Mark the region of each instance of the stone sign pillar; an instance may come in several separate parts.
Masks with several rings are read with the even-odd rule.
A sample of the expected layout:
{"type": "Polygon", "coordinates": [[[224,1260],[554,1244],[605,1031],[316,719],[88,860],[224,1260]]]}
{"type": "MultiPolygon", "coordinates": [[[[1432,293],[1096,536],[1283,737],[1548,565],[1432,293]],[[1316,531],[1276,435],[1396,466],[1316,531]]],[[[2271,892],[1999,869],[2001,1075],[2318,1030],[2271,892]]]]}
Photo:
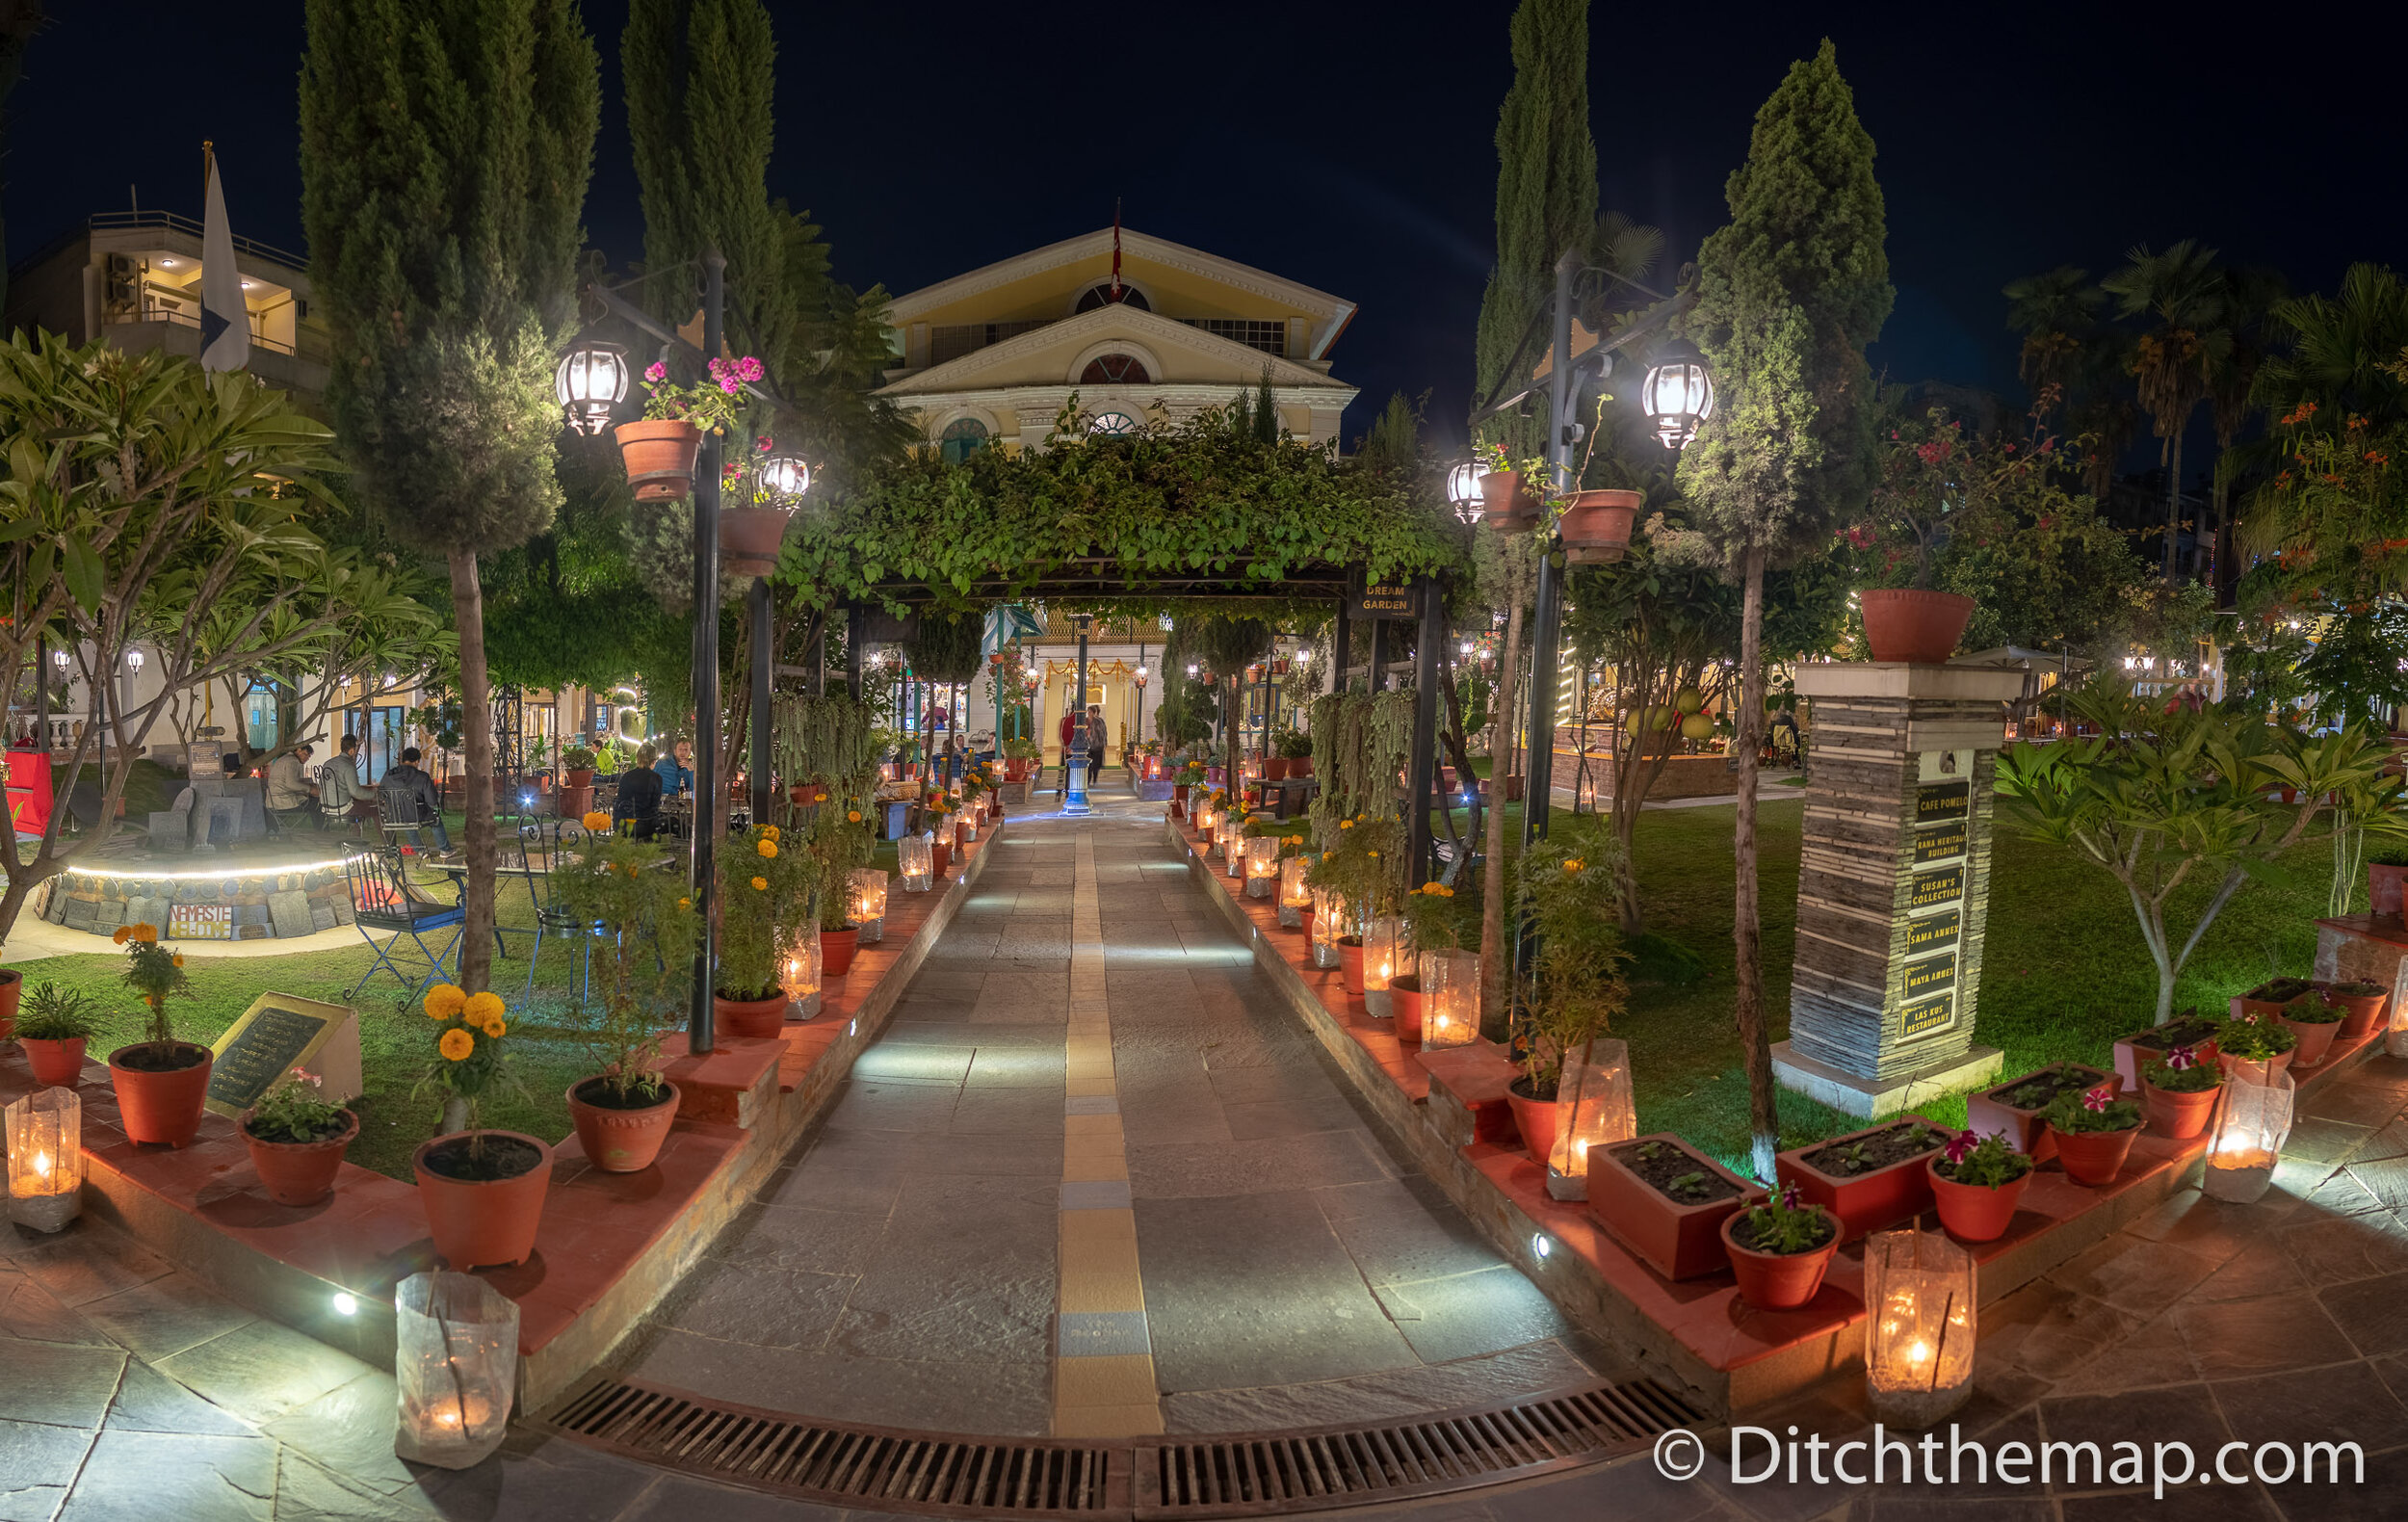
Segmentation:
{"type": "Polygon", "coordinates": [[[1775,1073],[1782,1084],[1854,1115],[1876,1116],[1980,1087],[2000,1072],[2002,1053],[1974,1043],[1990,862],[1995,760],[2004,733],[2001,704],[2023,692],[2022,671],[1996,668],[1872,663],[1807,664],[1794,670],[1794,691],[1813,701],[1789,1037],[1772,1048],[1775,1073]]]}

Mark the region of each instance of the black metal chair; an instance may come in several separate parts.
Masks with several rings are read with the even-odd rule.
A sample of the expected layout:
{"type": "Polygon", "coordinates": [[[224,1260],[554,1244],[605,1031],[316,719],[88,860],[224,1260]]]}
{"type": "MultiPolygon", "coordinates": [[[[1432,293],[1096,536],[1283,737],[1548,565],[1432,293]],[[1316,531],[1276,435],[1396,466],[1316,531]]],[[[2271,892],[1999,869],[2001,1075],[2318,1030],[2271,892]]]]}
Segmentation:
{"type": "Polygon", "coordinates": [[[354,998],[380,968],[393,972],[414,999],[445,972],[444,958],[456,952],[464,932],[466,910],[458,904],[446,905],[423,897],[403,872],[399,853],[391,849],[346,844],[342,848],[345,874],[354,926],[378,955],[369,969],[345,996],[354,998]],[[410,973],[392,955],[405,936],[416,947],[427,967],[414,984],[410,973]],[[452,938],[438,950],[429,945],[426,937],[447,928],[455,930],[452,938]],[[372,932],[389,932],[381,943],[372,932]]]}
{"type": "Polygon", "coordinates": [[[551,871],[558,853],[576,849],[589,835],[582,826],[563,820],[551,826],[531,826],[521,830],[520,848],[528,864],[530,891],[537,910],[536,942],[529,959],[527,993],[531,997],[545,935],[575,936],[579,941],[578,996],[581,1002],[589,996],[592,942],[610,933],[599,922],[582,919],[563,903],[551,871]]]}

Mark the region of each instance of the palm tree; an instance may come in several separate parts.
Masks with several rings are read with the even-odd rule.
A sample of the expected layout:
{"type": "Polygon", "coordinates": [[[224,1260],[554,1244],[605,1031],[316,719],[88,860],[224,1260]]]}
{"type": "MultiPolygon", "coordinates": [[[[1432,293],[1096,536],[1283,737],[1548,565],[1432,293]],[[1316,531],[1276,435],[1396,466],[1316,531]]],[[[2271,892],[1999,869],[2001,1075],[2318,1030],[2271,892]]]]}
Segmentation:
{"type": "Polygon", "coordinates": [[[2408,286],[2388,267],[2363,263],[2349,267],[2335,297],[2311,294],[2274,302],[2269,315],[2271,326],[2288,337],[2287,351],[2267,356],[2259,370],[2250,400],[2272,412],[2289,413],[2307,401],[2317,404],[2323,426],[2340,428],[2349,412],[2364,416],[2376,430],[2408,414],[2408,389],[2384,368],[2397,363],[2408,345],[2408,286]]]}
{"type": "Polygon", "coordinates": [[[2127,266],[2102,281],[2103,288],[2117,299],[2119,317],[2151,319],[2152,326],[2136,341],[2130,368],[2137,382],[2138,399],[2161,442],[2161,462],[2170,468],[2162,575],[2170,583],[2174,578],[2181,498],[2183,433],[2195,407],[2206,396],[2215,363],[2230,350],[2231,333],[2222,326],[2228,303],[2226,276],[2214,267],[2216,252],[2186,239],[2158,253],[2141,245],[2129,251],[2127,266]]]}
{"type": "Polygon", "coordinates": [[[2266,357],[2266,331],[2271,312],[2285,295],[2285,281],[2278,272],[2255,268],[2233,270],[2228,278],[2228,328],[2233,336],[2229,351],[2215,364],[2209,382],[2209,401],[2218,452],[2212,485],[2212,536],[2211,539],[2209,586],[2217,592],[2219,606],[2231,571],[2226,547],[2232,481],[2245,463],[2235,447],[2252,410],[2251,400],[2259,372],[2266,357]]]}
{"type": "Polygon", "coordinates": [[[2002,289],[2009,303],[2007,327],[2025,335],[2018,371],[2039,407],[2053,385],[2063,397],[2077,378],[2083,353],[2097,334],[2107,293],[2089,283],[2088,272],[2068,264],[2043,274],[2015,280],[2002,289]]]}

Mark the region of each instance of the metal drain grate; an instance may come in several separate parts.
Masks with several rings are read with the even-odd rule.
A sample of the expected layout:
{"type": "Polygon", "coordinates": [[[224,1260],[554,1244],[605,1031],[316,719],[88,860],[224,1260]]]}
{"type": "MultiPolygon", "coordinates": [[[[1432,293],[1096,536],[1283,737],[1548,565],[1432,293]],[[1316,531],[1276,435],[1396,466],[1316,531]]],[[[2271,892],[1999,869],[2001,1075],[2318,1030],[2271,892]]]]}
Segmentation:
{"type": "Polygon", "coordinates": [[[530,1426],[632,1458],[707,1479],[845,1507],[962,1516],[1173,1519],[1253,1516],[1363,1506],[1498,1484],[1623,1456],[1675,1427],[1703,1428],[1708,1420],[1654,1380],[1584,1385],[1492,1405],[1376,1424],[1165,1440],[981,1439],[819,1421],[704,1398],[641,1382],[604,1378],[530,1426]]]}
{"type": "Polygon", "coordinates": [[[1647,1446],[1666,1429],[1704,1426],[1704,1417],[1652,1380],[1587,1386],[1483,1408],[1369,1426],[1354,1426],[1271,1435],[1217,1437],[1139,1447],[1136,1457],[1135,1513],[1138,1518],[1194,1518],[1270,1514],[1361,1506],[1501,1483],[1566,1467],[1603,1461],[1647,1446]]]}
{"type": "Polygon", "coordinates": [[[605,1379],[533,1425],[621,1455],[696,1476],[835,1504],[976,1516],[1091,1516],[1126,1512],[1126,1447],[1028,1439],[982,1440],[820,1422],[700,1398],[636,1382],[605,1379]]]}

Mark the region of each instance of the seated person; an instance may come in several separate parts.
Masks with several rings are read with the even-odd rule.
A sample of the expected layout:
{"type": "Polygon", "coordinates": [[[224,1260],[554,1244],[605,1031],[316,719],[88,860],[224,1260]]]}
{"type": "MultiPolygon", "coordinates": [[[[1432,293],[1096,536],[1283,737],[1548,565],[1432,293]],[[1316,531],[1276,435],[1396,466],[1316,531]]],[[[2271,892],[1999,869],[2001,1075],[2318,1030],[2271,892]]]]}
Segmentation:
{"type": "Polygon", "coordinates": [[[439,794],[431,779],[418,766],[422,753],[414,747],[404,749],[400,764],[388,771],[380,781],[379,792],[384,823],[397,833],[407,828],[414,844],[424,847],[431,832],[437,850],[447,854],[453,850],[441,813],[439,794]]]}
{"type": "Polygon", "coordinates": [[[634,837],[640,840],[652,840],[657,829],[660,805],[664,793],[664,779],[656,767],[659,757],[654,746],[647,744],[640,748],[630,768],[619,775],[613,810],[614,825],[632,822],[634,837]]]}
{"type": "Polygon", "coordinates": [[[376,792],[361,782],[358,768],[358,736],[346,733],[339,744],[337,756],[329,762],[322,774],[320,785],[320,805],[325,816],[339,822],[376,818],[379,812],[376,792]]]}
{"type": "Polygon", "coordinates": [[[672,753],[660,755],[653,766],[662,783],[664,796],[684,796],[692,793],[695,779],[692,765],[694,754],[693,742],[680,739],[674,743],[672,753]]]}
{"type": "Polygon", "coordinates": [[[304,743],[275,760],[270,767],[266,798],[266,805],[271,823],[280,832],[315,823],[310,819],[316,800],[317,786],[308,779],[306,765],[313,753],[313,747],[304,743]]]}

